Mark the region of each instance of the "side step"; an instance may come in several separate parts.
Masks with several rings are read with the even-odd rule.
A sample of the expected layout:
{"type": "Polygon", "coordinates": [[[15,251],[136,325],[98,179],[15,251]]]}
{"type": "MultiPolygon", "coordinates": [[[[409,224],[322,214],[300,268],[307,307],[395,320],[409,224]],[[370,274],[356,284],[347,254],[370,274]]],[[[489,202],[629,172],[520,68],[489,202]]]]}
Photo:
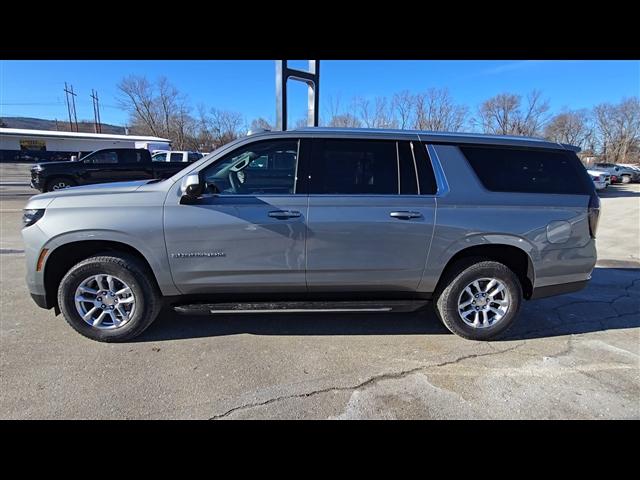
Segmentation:
{"type": "Polygon", "coordinates": [[[424,300],[389,300],[387,301],[300,301],[266,302],[213,303],[206,303],[179,305],[173,308],[178,314],[195,315],[253,313],[344,313],[349,312],[353,313],[364,312],[413,312],[430,303],[424,300]]]}

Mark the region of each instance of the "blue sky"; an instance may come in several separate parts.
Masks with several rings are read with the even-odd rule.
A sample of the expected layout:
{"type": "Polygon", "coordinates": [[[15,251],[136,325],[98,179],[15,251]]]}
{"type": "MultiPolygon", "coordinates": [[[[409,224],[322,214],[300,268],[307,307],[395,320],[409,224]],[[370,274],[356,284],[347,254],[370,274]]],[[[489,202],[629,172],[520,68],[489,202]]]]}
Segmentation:
{"type": "MultiPolygon", "coordinates": [[[[102,121],[121,125],[127,122],[127,114],[116,107],[117,83],[129,74],[142,75],[153,81],[163,74],[182,92],[187,94],[192,106],[202,103],[208,106],[241,112],[248,121],[259,116],[273,122],[275,115],[275,61],[103,61],[4,61],[0,63],[0,116],[25,116],[64,120],[67,116],[63,87],[65,81],[73,85],[77,95],[77,119],[93,119],[90,91],[95,88],[100,96],[102,121]]],[[[545,97],[549,99],[552,110],[588,108],[603,102],[619,102],[623,97],[640,96],[640,61],[541,61],[537,60],[515,61],[396,61],[392,60],[366,61],[331,60],[321,62],[321,115],[327,117],[329,100],[339,98],[342,105],[346,105],[353,96],[374,97],[380,95],[390,96],[403,88],[415,93],[431,87],[447,87],[456,101],[471,106],[472,111],[483,100],[501,92],[524,94],[535,88],[542,90],[545,97]]],[[[306,114],[306,86],[297,82],[290,82],[290,118],[295,121],[306,114]]],[[[305,61],[293,61],[290,65],[296,68],[307,66],[305,61]]]]}

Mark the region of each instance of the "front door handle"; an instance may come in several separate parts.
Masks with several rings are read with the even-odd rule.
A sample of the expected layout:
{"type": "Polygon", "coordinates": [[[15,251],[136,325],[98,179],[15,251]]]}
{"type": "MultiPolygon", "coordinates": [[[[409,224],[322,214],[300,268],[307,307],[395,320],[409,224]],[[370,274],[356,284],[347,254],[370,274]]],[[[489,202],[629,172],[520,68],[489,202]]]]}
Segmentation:
{"type": "Polygon", "coordinates": [[[406,220],[414,218],[421,218],[422,216],[423,215],[419,212],[411,211],[397,211],[389,213],[391,214],[389,215],[394,218],[406,220]]]}
{"type": "Polygon", "coordinates": [[[301,213],[298,211],[282,210],[278,210],[280,211],[272,211],[268,213],[269,217],[275,218],[278,219],[282,219],[297,218],[301,216],[301,213]]]}

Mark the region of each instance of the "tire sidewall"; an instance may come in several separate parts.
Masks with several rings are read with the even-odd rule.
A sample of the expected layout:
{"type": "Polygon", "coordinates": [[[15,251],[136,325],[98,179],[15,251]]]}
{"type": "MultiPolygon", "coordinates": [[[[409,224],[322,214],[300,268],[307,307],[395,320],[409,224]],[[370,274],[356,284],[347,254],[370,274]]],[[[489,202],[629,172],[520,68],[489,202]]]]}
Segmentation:
{"type": "Polygon", "coordinates": [[[139,330],[146,328],[145,321],[149,313],[148,305],[149,301],[140,280],[134,272],[115,263],[96,261],[83,262],[73,267],[65,276],[60,284],[58,292],[58,302],[62,312],[68,322],[76,331],[89,338],[100,341],[115,341],[135,336],[139,330]],[[75,293],[80,283],[90,276],[98,274],[109,274],[121,279],[131,288],[136,304],[134,314],[124,326],[114,329],[98,329],[91,326],[84,321],[77,311],[75,305],[75,293]]]}
{"type": "Polygon", "coordinates": [[[473,266],[466,269],[456,276],[447,288],[446,294],[438,306],[446,317],[445,325],[453,332],[465,338],[480,340],[487,340],[501,334],[509,328],[517,316],[522,302],[522,289],[519,281],[515,274],[505,266],[499,263],[491,262],[491,265],[473,266]],[[475,328],[468,325],[463,321],[458,312],[458,299],[464,288],[475,280],[488,277],[497,279],[505,284],[510,301],[509,309],[504,317],[494,325],[486,328],[475,328]]]}

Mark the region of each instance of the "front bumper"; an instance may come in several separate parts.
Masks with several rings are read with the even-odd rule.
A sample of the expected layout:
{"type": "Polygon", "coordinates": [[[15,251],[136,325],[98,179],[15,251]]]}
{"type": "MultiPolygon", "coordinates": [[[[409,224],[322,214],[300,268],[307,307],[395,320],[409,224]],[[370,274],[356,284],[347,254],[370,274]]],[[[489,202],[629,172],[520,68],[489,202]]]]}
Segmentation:
{"type": "Polygon", "coordinates": [[[30,295],[33,300],[40,308],[46,309],[50,309],[54,306],[47,303],[46,295],[42,295],[38,294],[30,293],[30,295]]]}
{"type": "Polygon", "coordinates": [[[43,193],[44,183],[40,177],[40,176],[32,172],[31,175],[30,187],[37,190],[43,193]]]}

